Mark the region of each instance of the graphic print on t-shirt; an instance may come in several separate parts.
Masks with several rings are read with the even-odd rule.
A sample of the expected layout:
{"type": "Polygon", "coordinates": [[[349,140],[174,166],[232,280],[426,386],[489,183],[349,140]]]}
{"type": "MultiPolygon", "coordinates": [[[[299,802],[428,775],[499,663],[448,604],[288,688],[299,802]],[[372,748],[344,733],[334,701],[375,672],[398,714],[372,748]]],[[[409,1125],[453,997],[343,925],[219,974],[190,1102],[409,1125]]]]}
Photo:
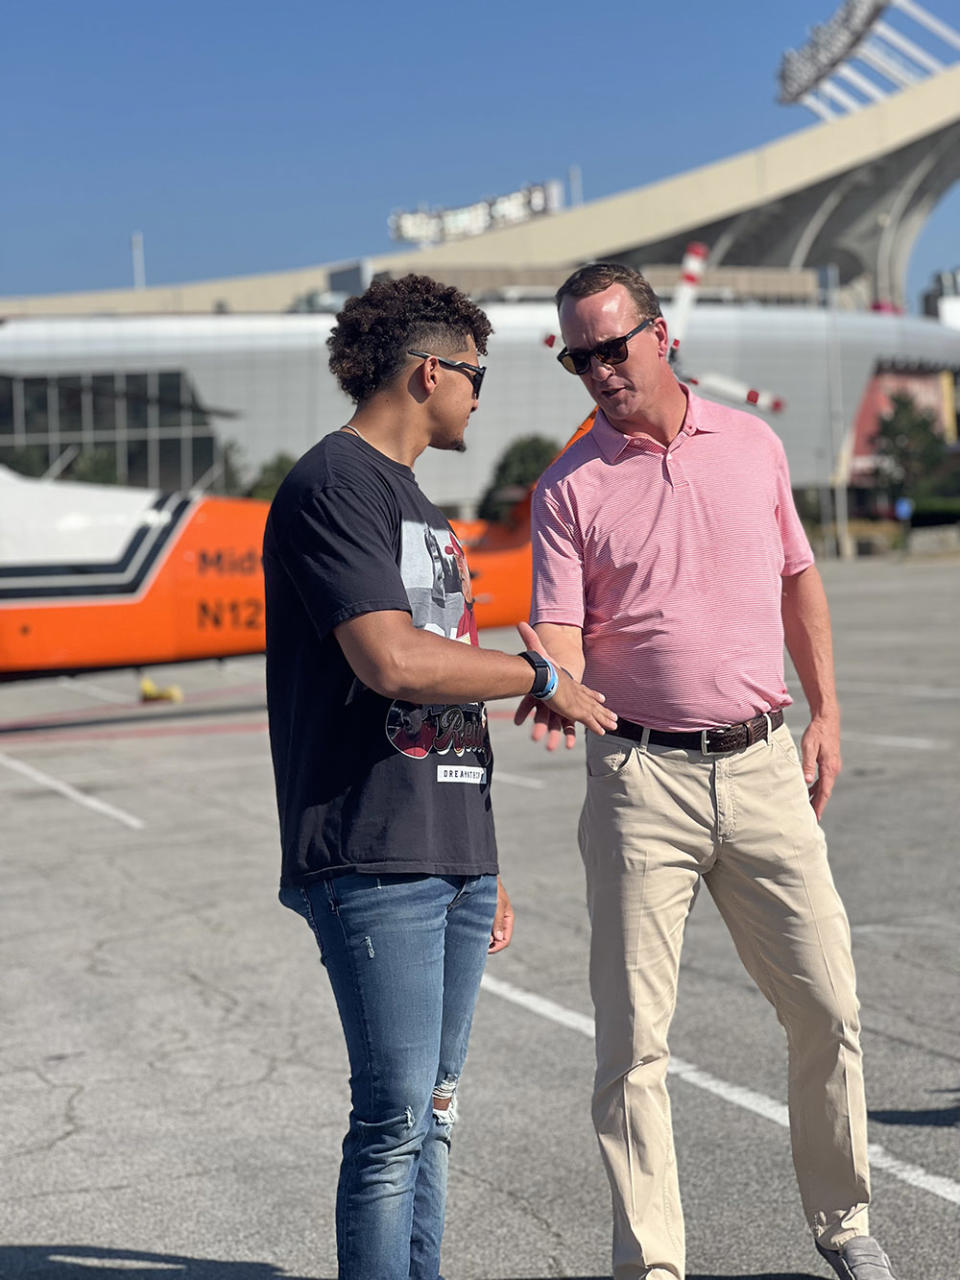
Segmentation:
{"type": "MultiPolygon", "coordinates": [[[[421,522],[404,521],[402,527],[401,575],[411,608],[414,627],[474,645],[478,644],[469,571],[462,546],[449,528],[433,528],[421,522]]],[[[480,766],[487,764],[487,712],[481,703],[458,705],[422,705],[396,700],[389,707],[385,726],[388,739],[397,751],[413,759],[424,759],[432,752],[441,756],[452,752],[458,758],[471,751],[480,766]]],[[[444,780],[482,783],[481,770],[453,770],[444,780]]]]}
{"type": "Polygon", "coordinates": [[[388,708],[386,724],[387,736],[396,750],[411,758],[421,759],[433,752],[440,756],[451,752],[459,759],[467,751],[475,753],[480,764],[486,762],[487,724],[486,710],[483,704],[448,705],[444,704],[422,705],[396,700],[388,708]]]}
{"type": "Polygon", "coordinates": [[[432,528],[424,523],[406,520],[402,524],[401,574],[411,608],[413,626],[453,639],[461,639],[476,646],[478,642],[469,572],[464,551],[458,540],[449,528],[432,528]]]}

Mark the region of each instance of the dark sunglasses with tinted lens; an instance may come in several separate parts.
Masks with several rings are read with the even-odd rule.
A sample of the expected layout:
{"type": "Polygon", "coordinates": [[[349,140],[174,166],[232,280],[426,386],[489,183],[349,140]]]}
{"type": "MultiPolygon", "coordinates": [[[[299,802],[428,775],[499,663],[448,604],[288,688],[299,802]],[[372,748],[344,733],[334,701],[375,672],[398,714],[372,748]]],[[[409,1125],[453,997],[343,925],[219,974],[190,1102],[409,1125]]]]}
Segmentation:
{"type": "Polygon", "coordinates": [[[464,361],[455,361],[426,352],[410,350],[406,354],[424,359],[433,358],[437,360],[440,365],[446,368],[461,370],[470,376],[474,398],[478,399],[486,369],[464,361]]]}
{"type": "Polygon", "coordinates": [[[565,370],[573,374],[582,375],[589,371],[592,359],[597,359],[600,363],[613,366],[623,363],[627,358],[629,340],[647,328],[657,317],[648,317],[636,327],[626,334],[600,343],[591,349],[569,349],[565,347],[556,357],[565,370]]]}

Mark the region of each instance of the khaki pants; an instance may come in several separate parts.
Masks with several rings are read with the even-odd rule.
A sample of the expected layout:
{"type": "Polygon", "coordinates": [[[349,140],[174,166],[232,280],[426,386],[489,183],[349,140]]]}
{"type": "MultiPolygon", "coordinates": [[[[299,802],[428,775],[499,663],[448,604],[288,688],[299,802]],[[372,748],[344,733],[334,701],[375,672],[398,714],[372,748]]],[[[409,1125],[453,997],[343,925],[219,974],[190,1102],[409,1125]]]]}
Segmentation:
{"type": "Polygon", "coordinates": [[[612,735],[587,735],[587,791],[579,828],[592,930],[590,976],[596,1019],[597,1071],[592,1115],[612,1190],[614,1215],[613,1273],[616,1280],[684,1276],[684,1236],[666,1083],[668,1030],[674,1009],[683,930],[702,877],[710,890],[747,970],[774,1008],[787,1036],[789,1068],[788,1095],[793,1158],[806,1217],[822,1246],[836,1248],[853,1236],[866,1234],[869,1185],[865,1110],[855,980],[848,923],[828,866],[825,841],[811,808],[791,735],[784,725],[768,741],[724,756],[634,743],[612,735]]]}

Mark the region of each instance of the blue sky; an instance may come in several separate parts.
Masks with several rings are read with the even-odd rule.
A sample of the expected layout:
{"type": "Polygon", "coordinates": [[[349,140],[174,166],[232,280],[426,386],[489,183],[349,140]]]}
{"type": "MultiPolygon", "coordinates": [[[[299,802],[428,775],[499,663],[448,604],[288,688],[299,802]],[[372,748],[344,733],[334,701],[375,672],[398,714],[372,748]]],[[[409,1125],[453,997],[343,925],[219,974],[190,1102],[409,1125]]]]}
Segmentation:
{"type": "MultiPolygon", "coordinates": [[[[492,0],[482,5],[282,0],[265,3],[184,0],[14,0],[6,14],[0,112],[4,178],[0,217],[0,295],[123,287],[132,283],[130,232],[144,232],[148,284],[286,269],[390,250],[386,219],[393,209],[461,205],[580,168],[586,199],[610,194],[756,146],[813,123],[806,109],[777,105],[775,75],[783,49],[803,44],[808,28],[832,15],[835,0],[736,0],[724,6],[705,0],[663,6],[613,0],[602,6],[558,0],[492,0]]],[[[912,304],[934,269],[960,266],[960,187],[937,208],[916,246],[908,279],[912,304]]],[[[960,0],[928,0],[931,11],[960,29],[960,0]]]]}

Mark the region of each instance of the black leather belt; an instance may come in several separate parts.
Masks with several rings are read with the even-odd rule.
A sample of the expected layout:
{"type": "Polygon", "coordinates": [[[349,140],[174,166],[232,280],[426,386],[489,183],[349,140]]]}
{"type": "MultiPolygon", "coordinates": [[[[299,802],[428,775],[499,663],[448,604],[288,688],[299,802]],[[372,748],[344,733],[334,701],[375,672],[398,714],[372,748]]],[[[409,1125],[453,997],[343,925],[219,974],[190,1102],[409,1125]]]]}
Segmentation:
{"type": "Polygon", "coordinates": [[[619,717],[617,730],[611,731],[614,735],[641,742],[644,734],[649,733],[647,741],[659,745],[700,751],[705,754],[714,754],[739,750],[767,739],[769,733],[779,728],[783,723],[783,711],[778,709],[766,714],[761,714],[750,720],[733,725],[714,727],[696,731],[680,732],[670,732],[653,729],[646,731],[645,727],[619,717]]]}

